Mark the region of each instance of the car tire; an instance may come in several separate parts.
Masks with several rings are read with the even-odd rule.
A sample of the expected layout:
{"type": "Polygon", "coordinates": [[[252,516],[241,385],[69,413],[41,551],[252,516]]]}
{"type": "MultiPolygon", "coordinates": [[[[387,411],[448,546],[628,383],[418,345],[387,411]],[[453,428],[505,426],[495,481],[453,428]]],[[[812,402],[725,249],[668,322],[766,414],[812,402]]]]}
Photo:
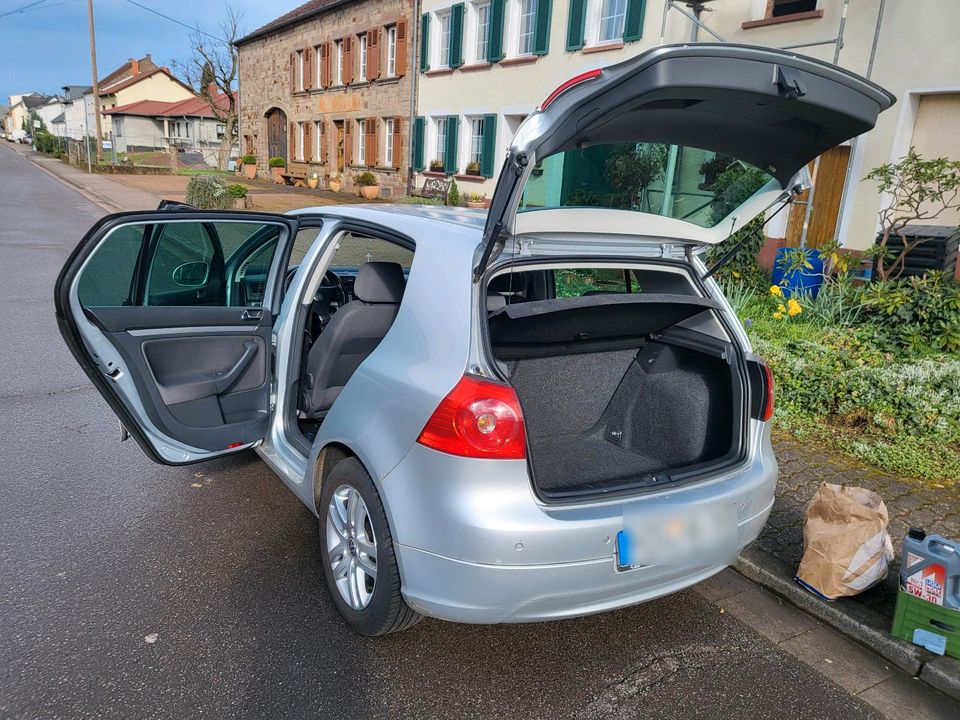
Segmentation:
{"type": "Polygon", "coordinates": [[[401,580],[388,521],[378,492],[371,478],[358,459],[351,457],[338,462],[324,482],[321,491],[319,507],[319,528],[322,564],[328,591],[340,615],[353,630],[365,636],[377,636],[401,631],[417,623],[422,617],[407,605],[401,594],[401,580]],[[350,523],[358,516],[350,514],[355,510],[365,514],[363,521],[350,523]],[[370,565],[375,566],[375,579],[369,576],[370,565]],[[362,549],[375,549],[373,556],[362,549]],[[358,495],[363,504],[354,504],[358,495]]]}

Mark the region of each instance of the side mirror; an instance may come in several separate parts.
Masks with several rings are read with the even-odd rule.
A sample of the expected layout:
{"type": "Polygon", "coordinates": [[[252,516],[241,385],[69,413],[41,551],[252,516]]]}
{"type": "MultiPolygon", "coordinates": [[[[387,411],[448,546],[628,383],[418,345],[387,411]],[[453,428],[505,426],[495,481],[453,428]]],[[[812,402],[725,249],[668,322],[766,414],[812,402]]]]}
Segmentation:
{"type": "Polygon", "coordinates": [[[182,264],[175,268],[172,275],[172,279],[175,284],[182,287],[198,287],[203,285],[207,282],[209,275],[210,267],[209,263],[202,261],[195,261],[182,264]]]}

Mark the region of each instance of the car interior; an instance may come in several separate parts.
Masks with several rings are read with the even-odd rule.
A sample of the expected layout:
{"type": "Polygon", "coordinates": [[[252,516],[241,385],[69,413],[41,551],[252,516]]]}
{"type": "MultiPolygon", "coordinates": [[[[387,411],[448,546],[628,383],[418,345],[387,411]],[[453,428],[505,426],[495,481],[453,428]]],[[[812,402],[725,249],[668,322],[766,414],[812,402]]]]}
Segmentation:
{"type": "MultiPolygon", "coordinates": [[[[357,233],[347,233],[340,238],[333,258],[315,294],[304,322],[304,336],[298,385],[297,419],[300,430],[311,442],[317,429],[350,378],[361,364],[376,348],[392,326],[399,309],[413,257],[412,249],[387,240],[357,233]]],[[[293,265],[288,272],[288,280],[297,269],[293,265]]]]}

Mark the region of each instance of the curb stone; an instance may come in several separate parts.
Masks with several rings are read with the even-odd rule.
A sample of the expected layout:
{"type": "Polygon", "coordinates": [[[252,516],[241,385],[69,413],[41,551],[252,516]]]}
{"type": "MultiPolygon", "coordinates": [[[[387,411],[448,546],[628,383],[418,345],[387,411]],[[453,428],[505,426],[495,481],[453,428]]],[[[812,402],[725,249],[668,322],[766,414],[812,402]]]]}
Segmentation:
{"type": "Polygon", "coordinates": [[[751,548],[740,554],[734,569],[740,574],[863,645],[913,676],[955,699],[960,700],[960,661],[947,657],[940,657],[920,647],[894,637],[889,632],[889,619],[872,609],[859,604],[846,602],[827,603],[802,588],[794,581],[792,569],[784,562],[757,548],[751,548]]]}

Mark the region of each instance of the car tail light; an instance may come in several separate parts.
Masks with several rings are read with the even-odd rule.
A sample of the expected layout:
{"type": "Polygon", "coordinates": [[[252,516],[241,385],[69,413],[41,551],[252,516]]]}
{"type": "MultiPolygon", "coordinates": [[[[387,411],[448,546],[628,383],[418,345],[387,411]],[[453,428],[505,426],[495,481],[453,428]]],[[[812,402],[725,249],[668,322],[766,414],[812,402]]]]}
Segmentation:
{"type": "Polygon", "coordinates": [[[775,388],[773,375],[766,363],[760,363],[764,375],[765,383],[764,382],[765,390],[764,402],[760,414],[760,420],[765,422],[770,420],[773,416],[775,403],[775,388]]]}
{"type": "Polygon", "coordinates": [[[503,459],[523,459],[526,453],[525,432],[521,408],[515,391],[509,386],[465,375],[440,403],[420,433],[417,442],[425,446],[442,452],[465,457],[503,459]]]}
{"type": "Polygon", "coordinates": [[[544,111],[558,96],[574,86],[602,75],[602,69],[598,68],[578,75],[571,78],[564,82],[551,93],[540,106],[540,111],[544,111]]]}

